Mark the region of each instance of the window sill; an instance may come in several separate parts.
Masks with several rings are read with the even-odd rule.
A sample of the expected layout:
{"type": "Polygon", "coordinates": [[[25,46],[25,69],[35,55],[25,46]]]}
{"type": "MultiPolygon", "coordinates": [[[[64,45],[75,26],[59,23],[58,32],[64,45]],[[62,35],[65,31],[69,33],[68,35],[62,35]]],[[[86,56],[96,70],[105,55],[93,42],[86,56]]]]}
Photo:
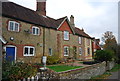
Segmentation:
{"type": "Polygon", "coordinates": [[[63,55],[66,56],[70,56],[68,55],[63,55]]]}
{"type": "Polygon", "coordinates": [[[35,56],[33,55],[23,55],[26,56],[35,56]]]}

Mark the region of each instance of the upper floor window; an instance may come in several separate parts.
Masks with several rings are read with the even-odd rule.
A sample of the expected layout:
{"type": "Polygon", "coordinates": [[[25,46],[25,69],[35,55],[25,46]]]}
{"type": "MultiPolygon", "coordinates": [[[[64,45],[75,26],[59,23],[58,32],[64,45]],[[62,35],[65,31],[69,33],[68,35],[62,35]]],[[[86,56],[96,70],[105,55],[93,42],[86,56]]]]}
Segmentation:
{"type": "Polygon", "coordinates": [[[32,34],[35,35],[40,35],[40,29],[37,27],[33,26],[32,29],[32,34]]]}
{"type": "Polygon", "coordinates": [[[79,44],[82,44],[82,37],[77,38],[79,39],[79,44]]]}
{"type": "Polygon", "coordinates": [[[35,48],[31,46],[25,46],[24,49],[24,56],[34,56],[35,48]]]}
{"type": "Polygon", "coordinates": [[[64,31],[64,40],[69,40],[69,32],[68,31],[64,31]]]}
{"type": "Polygon", "coordinates": [[[14,31],[19,32],[19,23],[15,21],[9,21],[8,30],[10,31],[14,31]]]}
{"type": "Polygon", "coordinates": [[[64,56],[68,56],[69,54],[69,47],[68,46],[64,46],[64,56]]]}
{"type": "Polygon", "coordinates": [[[82,49],[83,48],[79,47],[79,54],[82,55],[82,49]]]}

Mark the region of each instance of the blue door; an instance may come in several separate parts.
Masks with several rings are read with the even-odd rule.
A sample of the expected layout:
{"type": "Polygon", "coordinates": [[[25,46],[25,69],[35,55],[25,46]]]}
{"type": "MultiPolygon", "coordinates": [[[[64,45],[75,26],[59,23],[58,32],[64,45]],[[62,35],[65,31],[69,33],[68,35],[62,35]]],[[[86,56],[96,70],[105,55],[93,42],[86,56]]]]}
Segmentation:
{"type": "Polygon", "coordinates": [[[6,60],[9,61],[14,61],[15,59],[15,47],[6,47],[6,60]]]}

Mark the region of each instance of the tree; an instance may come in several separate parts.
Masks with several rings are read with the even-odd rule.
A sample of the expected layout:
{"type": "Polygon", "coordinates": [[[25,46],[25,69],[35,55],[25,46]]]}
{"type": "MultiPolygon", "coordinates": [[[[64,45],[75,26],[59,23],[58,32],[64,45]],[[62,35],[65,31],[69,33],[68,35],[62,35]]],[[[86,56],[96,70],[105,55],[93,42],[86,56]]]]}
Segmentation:
{"type": "Polygon", "coordinates": [[[117,49],[117,63],[120,63],[120,44],[118,44],[117,49]]]}
{"type": "Polygon", "coordinates": [[[105,50],[110,50],[114,51],[115,55],[117,51],[117,42],[115,37],[111,31],[108,31],[104,33],[102,39],[103,42],[105,43],[103,47],[105,50]]]}
{"type": "Polygon", "coordinates": [[[97,50],[95,56],[95,58],[93,58],[97,61],[101,61],[99,62],[107,61],[105,62],[109,61],[112,61],[114,58],[114,52],[110,50],[97,50]]]}

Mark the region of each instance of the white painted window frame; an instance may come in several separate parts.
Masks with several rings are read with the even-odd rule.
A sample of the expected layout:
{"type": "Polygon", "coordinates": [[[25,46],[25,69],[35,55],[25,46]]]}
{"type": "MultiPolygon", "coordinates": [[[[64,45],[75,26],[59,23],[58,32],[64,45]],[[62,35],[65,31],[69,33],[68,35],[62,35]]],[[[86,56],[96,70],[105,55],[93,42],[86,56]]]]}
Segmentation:
{"type": "Polygon", "coordinates": [[[79,55],[83,55],[82,54],[83,50],[82,52],[82,47],[79,47],[79,55]],[[80,53],[80,51],[81,51],[81,52],[80,53]]]}
{"type": "Polygon", "coordinates": [[[31,46],[24,46],[23,53],[23,56],[34,56],[35,54],[35,47],[31,46]],[[24,55],[25,51],[25,48],[28,48],[28,54],[26,55],[25,53],[24,55]],[[33,48],[33,54],[30,54],[30,48],[33,48]]]}
{"type": "Polygon", "coordinates": [[[82,37],[78,37],[79,44],[82,44],[82,37]]]}
{"type": "Polygon", "coordinates": [[[64,31],[64,40],[69,40],[69,32],[68,31],[64,31]],[[67,34],[67,35],[66,36],[66,34],[67,34]]]}
{"type": "Polygon", "coordinates": [[[19,23],[15,21],[9,21],[8,25],[8,29],[9,31],[13,31],[18,32],[20,31],[20,23],[19,23]],[[10,29],[10,23],[13,23],[13,30],[10,29]],[[16,31],[15,28],[15,24],[18,24],[18,30],[16,31]]]}
{"type": "Polygon", "coordinates": [[[69,46],[64,46],[64,56],[69,56],[69,50],[69,46]],[[67,48],[68,54],[68,55],[66,55],[65,48],[67,48]]]}
{"type": "Polygon", "coordinates": [[[40,28],[35,26],[33,26],[32,29],[32,34],[34,35],[40,35],[40,28]],[[35,34],[33,32],[33,28],[35,28],[35,34]],[[36,30],[38,29],[38,34],[37,34],[36,30]]]}

